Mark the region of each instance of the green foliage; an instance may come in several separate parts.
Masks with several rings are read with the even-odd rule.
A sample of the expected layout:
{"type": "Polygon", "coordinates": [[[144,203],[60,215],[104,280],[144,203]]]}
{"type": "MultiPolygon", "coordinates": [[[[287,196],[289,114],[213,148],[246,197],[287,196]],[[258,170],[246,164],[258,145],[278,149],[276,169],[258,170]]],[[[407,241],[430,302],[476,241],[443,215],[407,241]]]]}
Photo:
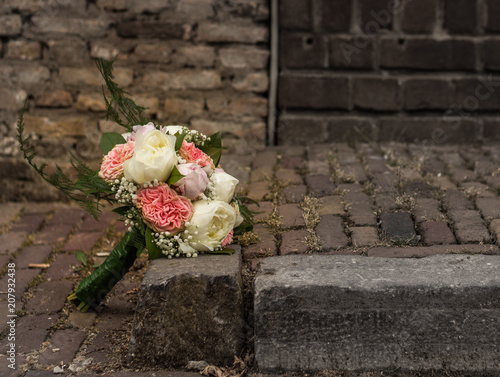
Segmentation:
{"type": "Polygon", "coordinates": [[[144,117],[143,112],[145,108],[137,105],[128,97],[129,93],[122,89],[114,82],[113,67],[114,60],[110,61],[102,59],[98,59],[96,62],[98,68],[105,81],[106,86],[109,92],[109,97],[107,97],[103,86],[103,94],[107,112],[107,119],[111,119],[131,132],[134,125],[144,125],[149,121],[144,117]]]}
{"type": "Polygon", "coordinates": [[[167,182],[170,186],[171,185],[177,182],[185,176],[178,171],[177,167],[174,166],[173,170],[167,182]]]}
{"type": "Polygon", "coordinates": [[[187,134],[187,132],[178,132],[175,134],[176,140],[175,151],[177,152],[181,149],[182,145],[184,139],[187,134]]]}
{"type": "Polygon", "coordinates": [[[37,154],[33,146],[30,144],[31,136],[24,136],[24,112],[26,108],[26,104],[20,113],[17,125],[17,139],[24,157],[30,166],[46,181],[58,189],[80,205],[84,209],[97,219],[100,213],[101,201],[113,202],[115,201],[110,188],[103,179],[99,177],[97,172],[88,167],[85,163],[75,156],[71,155],[71,164],[75,168],[77,175],[77,179],[75,183],[66,175],[65,175],[60,167],[56,165],[56,172],[52,175],[48,175],[45,171],[47,164],[38,165],[34,160],[37,154]]]}
{"type": "Polygon", "coordinates": [[[211,157],[216,167],[219,164],[222,152],[222,148],[221,137],[220,131],[210,136],[210,139],[206,141],[204,146],[201,149],[202,151],[211,157]]]}
{"type": "Polygon", "coordinates": [[[76,259],[81,263],[83,264],[81,265],[87,266],[88,262],[88,260],[87,256],[83,251],[79,250],[77,250],[75,254],[76,259]]]}
{"type": "Polygon", "coordinates": [[[255,212],[250,211],[246,204],[254,204],[259,205],[259,203],[249,198],[239,195],[235,195],[235,199],[237,202],[239,207],[240,213],[244,220],[239,226],[234,229],[234,235],[240,235],[247,232],[251,232],[253,229],[253,215],[255,212]]]}
{"type": "Polygon", "coordinates": [[[100,148],[103,154],[103,155],[107,155],[117,144],[122,144],[126,143],[126,141],[121,134],[114,132],[107,132],[109,133],[105,133],[101,136],[100,143],[100,148]]]}

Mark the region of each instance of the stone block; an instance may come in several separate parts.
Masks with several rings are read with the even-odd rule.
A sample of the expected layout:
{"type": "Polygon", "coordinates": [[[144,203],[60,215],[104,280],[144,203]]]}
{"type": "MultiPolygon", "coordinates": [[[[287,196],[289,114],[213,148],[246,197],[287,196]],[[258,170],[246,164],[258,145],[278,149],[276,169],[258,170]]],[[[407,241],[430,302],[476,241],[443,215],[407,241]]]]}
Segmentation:
{"type": "Polygon", "coordinates": [[[436,199],[422,198],[418,198],[416,201],[414,211],[414,217],[417,224],[425,221],[434,220],[442,219],[444,215],[439,211],[439,203],[436,199]]]}
{"type": "Polygon", "coordinates": [[[27,60],[38,60],[41,56],[41,46],[39,42],[33,41],[16,40],[12,40],[7,43],[7,50],[4,58],[12,59],[27,60]]]}
{"type": "Polygon", "coordinates": [[[198,30],[198,40],[203,42],[216,43],[220,42],[241,43],[246,43],[253,44],[261,42],[268,42],[268,28],[264,27],[241,23],[233,23],[229,22],[221,23],[216,23],[205,21],[199,23],[198,30]]]}
{"type": "Polygon", "coordinates": [[[234,79],[231,84],[233,88],[239,91],[250,92],[262,93],[267,91],[269,86],[269,79],[267,73],[261,72],[253,72],[243,77],[239,77],[234,79]]]}
{"type": "Polygon", "coordinates": [[[62,108],[66,107],[70,107],[73,103],[73,98],[70,92],[62,90],[56,90],[54,91],[47,91],[41,92],[36,94],[35,99],[35,105],[38,107],[46,107],[55,108],[62,107],[62,108]]]}
{"type": "Polygon", "coordinates": [[[210,68],[214,66],[215,58],[216,54],[214,48],[209,46],[181,46],[176,52],[176,62],[182,66],[210,68]]]}
{"type": "Polygon", "coordinates": [[[447,255],[418,259],[373,259],[360,256],[296,256],[263,259],[254,282],[255,359],[261,372],[274,373],[302,371],[339,370],[361,372],[377,370],[420,371],[448,371],[494,375],[500,373],[500,351],[496,345],[500,342],[499,312],[500,260],[498,256],[447,255]]]}
{"type": "Polygon", "coordinates": [[[185,25],[177,21],[172,21],[168,22],[162,21],[127,20],[118,23],[116,29],[119,36],[126,38],[147,38],[170,39],[181,39],[184,35],[186,31],[185,29],[185,25]]]}
{"type": "Polygon", "coordinates": [[[191,259],[157,259],[151,263],[141,285],[129,349],[128,359],[135,365],[166,367],[171,366],[185,366],[189,360],[202,360],[219,365],[232,365],[235,356],[240,354],[244,341],[244,327],[242,293],[240,270],[240,250],[233,255],[204,255],[191,259]]]}
{"type": "Polygon", "coordinates": [[[0,18],[0,37],[12,37],[20,34],[22,29],[22,20],[20,15],[2,15],[0,18]]]}
{"type": "Polygon", "coordinates": [[[138,61],[142,62],[157,63],[168,63],[171,61],[171,57],[172,51],[168,43],[164,42],[159,42],[155,43],[139,43],[136,47],[134,51],[134,55],[138,61]]]}
{"type": "Polygon", "coordinates": [[[221,87],[221,76],[219,72],[208,70],[203,70],[185,69],[173,72],[164,72],[160,71],[149,73],[143,76],[143,80],[142,84],[148,87],[162,88],[162,90],[177,89],[181,90],[192,89],[215,89],[221,87]]]}
{"type": "Polygon", "coordinates": [[[287,229],[305,226],[305,222],[302,209],[296,204],[283,204],[278,207],[278,213],[282,216],[281,223],[281,229],[287,229]]]}
{"type": "Polygon", "coordinates": [[[238,47],[226,47],[219,50],[219,58],[223,67],[234,69],[263,69],[267,67],[269,58],[269,52],[267,49],[263,49],[251,46],[240,46],[238,47]]]}
{"type": "Polygon", "coordinates": [[[442,200],[443,206],[447,211],[454,210],[474,210],[474,205],[464,194],[457,190],[449,190],[443,195],[442,200]]]}
{"type": "Polygon", "coordinates": [[[344,203],[342,197],[337,195],[333,196],[327,196],[321,198],[321,205],[318,211],[320,216],[327,215],[345,215],[344,207],[344,203]]]}
{"type": "Polygon", "coordinates": [[[0,110],[5,110],[13,112],[21,110],[23,107],[27,97],[26,91],[17,89],[4,88],[0,88],[0,110]]]}

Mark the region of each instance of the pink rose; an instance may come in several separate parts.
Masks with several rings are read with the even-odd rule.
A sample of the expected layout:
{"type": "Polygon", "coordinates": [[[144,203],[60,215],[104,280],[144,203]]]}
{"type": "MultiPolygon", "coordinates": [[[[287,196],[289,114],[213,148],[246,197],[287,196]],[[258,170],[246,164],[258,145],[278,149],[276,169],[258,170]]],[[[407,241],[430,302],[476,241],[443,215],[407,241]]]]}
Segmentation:
{"type": "Polygon", "coordinates": [[[187,142],[184,140],[181,147],[179,151],[179,155],[185,160],[189,163],[195,163],[200,165],[209,175],[215,167],[213,162],[211,158],[192,143],[187,142]]]}
{"type": "Polygon", "coordinates": [[[231,230],[229,234],[227,236],[223,241],[221,245],[222,247],[226,247],[224,246],[231,244],[234,232],[234,230],[231,230]]]}
{"type": "Polygon", "coordinates": [[[194,211],[193,206],[189,199],[178,195],[171,188],[164,184],[153,187],[137,190],[137,197],[136,206],[141,212],[143,219],[151,228],[157,232],[168,232],[171,234],[175,234],[184,228],[185,222],[190,220],[194,211]]]}
{"type": "Polygon", "coordinates": [[[204,193],[209,182],[209,179],[206,172],[198,165],[193,163],[186,164],[181,164],[177,165],[177,169],[184,177],[180,179],[180,180],[173,184],[177,192],[191,200],[197,199],[202,193],[204,193]]]}
{"type": "Polygon", "coordinates": [[[119,144],[114,147],[103,159],[99,173],[99,176],[108,182],[111,182],[123,175],[123,166],[125,161],[133,157],[134,151],[134,141],[129,141],[124,144],[119,144]]]}

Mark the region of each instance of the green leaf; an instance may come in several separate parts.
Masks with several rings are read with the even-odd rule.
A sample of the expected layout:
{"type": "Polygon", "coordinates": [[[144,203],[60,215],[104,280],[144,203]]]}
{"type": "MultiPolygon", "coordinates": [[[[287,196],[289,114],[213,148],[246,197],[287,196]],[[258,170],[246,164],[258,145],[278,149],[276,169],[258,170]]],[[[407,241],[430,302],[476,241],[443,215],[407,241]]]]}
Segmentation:
{"type": "Polygon", "coordinates": [[[85,266],[87,265],[87,256],[83,251],[79,250],[77,250],[75,255],[77,260],[85,266]]]}
{"type": "Polygon", "coordinates": [[[123,207],[119,207],[112,210],[112,212],[114,212],[122,216],[125,216],[130,209],[132,207],[128,206],[121,206],[123,207]]]}
{"type": "Polygon", "coordinates": [[[175,150],[176,152],[180,150],[182,146],[183,142],[184,139],[187,134],[186,132],[177,132],[174,136],[176,137],[176,141],[175,150]]]}
{"type": "Polygon", "coordinates": [[[126,141],[122,135],[118,133],[114,132],[107,132],[102,135],[100,141],[100,147],[103,154],[106,155],[118,144],[122,144],[126,143],[126,141]]]}
{"type": "Polygon", "coordinates": [[[201,149],[202,151],[211,157],[216,167],[219,164],[222,152],[222,148],[221,137],[220,131],[210,136],[210,140],[206,141],[204,146],[201,149]]]}
{"type": "Polygon", "coordinates": [[[170,186],[171,185],[177,182],[185,176],[178,171],[177,167],[174,166],[174,168],[167,182],[170,186]]]}
{"type": "Polygon", "coordinates": [[[222,248],[221,250],[211,251],[206,252],[204,253],[213,254],[218,254],[233,255],[235,251],[234,249],[228,248],[222,248]]]}
{"type": "Polygon", "coordinates": [[[148,259],[151,260],[157,259],[163,256],[163,254],[161,250],[154,242],[154,238],[152,234],[154,232],[148,226],[145,231],[146,247],[148,251],[148,259]]]}

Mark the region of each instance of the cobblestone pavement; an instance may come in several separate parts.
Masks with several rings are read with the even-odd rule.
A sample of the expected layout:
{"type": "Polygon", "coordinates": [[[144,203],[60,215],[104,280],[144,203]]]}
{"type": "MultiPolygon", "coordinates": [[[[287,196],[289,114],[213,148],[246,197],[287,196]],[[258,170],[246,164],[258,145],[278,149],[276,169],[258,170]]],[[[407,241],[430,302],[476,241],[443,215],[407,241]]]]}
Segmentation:
{"type": "MultiPolygon", "coordinates": [[[[314,253],[365,255],[369,257],[423,257],[436,254],[458,253],[477,254],[499,254],[498,237],[500,230],[500,201],[498,197],[500,186],[500,146],[467,147],[390,144],[377,145],[359,144],[354,147],[339,144],[309,147],[271,147],[259,153],[253,161],[241,156],[227,156],[222,160],[224,167],[239,178],[248,196],[261,204],[249,206],[257,212],[255,231],[261,242],[242,248],[246,269],[255,270],[263,257],[280,255],[314,253]]],[[[142,257],[107,298],[98,312],[80,313],[65,299],[93,265],[105,259],[102,253],[109,252],[126,229],[111,212],[105,212],[98,223],[78,207],[62,204],[6,203],[0,205],[0,376],[52,376],[55,367],[62,366],[65,375],[168,376],[187,376],[200,374],[184,371],[140,372],[126,368],[126,355],[138,288],[148,262],[142,257]],[[16,352],[16,371],[8,368],[9,299],[8,295],[9,263],[15,263],[16,352]],[[86,267],[76,259],[76,250],[84,251],[89,257],[86,267]]]]}

